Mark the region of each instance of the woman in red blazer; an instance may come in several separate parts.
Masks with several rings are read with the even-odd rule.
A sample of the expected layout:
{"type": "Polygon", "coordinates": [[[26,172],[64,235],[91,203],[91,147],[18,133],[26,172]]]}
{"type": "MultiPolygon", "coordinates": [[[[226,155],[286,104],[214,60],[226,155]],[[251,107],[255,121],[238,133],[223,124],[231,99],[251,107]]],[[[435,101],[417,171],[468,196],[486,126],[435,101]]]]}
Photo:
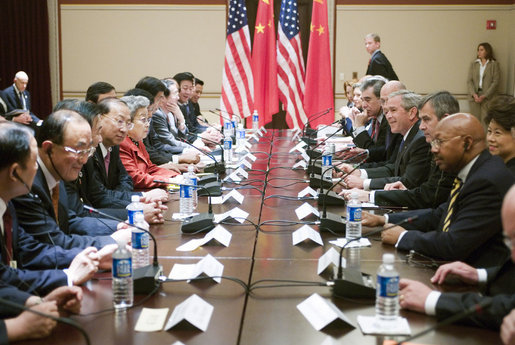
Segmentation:
{"type": "Polygon", "coordinates": [[[147,98],[140,96],[125,96],[120,99],[127,104],[131,112],[131,120],[134,126],[128,133],[128,135],[120,145],[120,158],[128,173],[132,178],[135,189],[148,189],[158,187],[164,187],[164,185],[153,182],[155,180],[163,180],[167,181],[171,177],[178,175],[179,171],[178,167],[174,167],[177,171],[166,169],[153,164],[145,147],[142,140],[147,136],[149,130],[151,115],[149,116],[147,109],[149,102],[147,98]]]}

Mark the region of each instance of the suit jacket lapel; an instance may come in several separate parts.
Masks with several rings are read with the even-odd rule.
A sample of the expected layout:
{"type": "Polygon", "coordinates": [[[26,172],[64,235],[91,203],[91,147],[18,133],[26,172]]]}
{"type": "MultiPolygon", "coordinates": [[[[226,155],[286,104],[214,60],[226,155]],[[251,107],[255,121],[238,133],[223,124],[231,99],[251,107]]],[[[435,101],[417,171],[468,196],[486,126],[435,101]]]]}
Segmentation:
{"type": "Polygon", "coordinates": [[[405,154],[408,150],[408,148],[417,134],[419,129],[419,122],[416,122],[411,129],[406,139],[400,152],[398,153],[397,158],[395,164],[395,172],[396,176],[399,176],[400,165],[403,158],[405,154]]]}

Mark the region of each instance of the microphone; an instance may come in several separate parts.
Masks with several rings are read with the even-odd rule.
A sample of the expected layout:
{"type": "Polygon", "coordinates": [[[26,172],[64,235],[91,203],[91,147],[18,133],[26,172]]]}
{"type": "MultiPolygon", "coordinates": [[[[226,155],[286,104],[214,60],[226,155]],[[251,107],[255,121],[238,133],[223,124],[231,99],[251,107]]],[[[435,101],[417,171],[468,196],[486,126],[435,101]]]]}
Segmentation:
{"type": "Polygon", "coordinates": [[[61,323],[68,325],[78,330],[83,336],[85,340],[88,345],[91,343],[88,335],[84,329],[75,321],[72,319],[64,317],[56,317],[33,309],[17,303],[11,301],[0,297],[0,304],[10,307],[17,310],[30,312],[39,316],[47,318],[55,321],[61,323]]]}
{"type": "Polygon", "coordinates": [[[461,312],[451,316],[435,324],[434,326],[430,327],[425,330],[408,337],[402,341],[395,344],[400,345],[424,335],[443,326],[450,324],[465,318],[471,315],[480,314],[493,303],[493,298],[486,298],[478,303],[473,305],[466,308],[461,312]]]}
{"type": "Polygon", "coordinates": [[[183,220],[181,228],[181,233],[196,233],[208,231],[215,227],[214,220],[214,215],[212,209],[211,194],[208,188],[202,186],[198,186],[187,184],[183,184],[171,182],[162,181],[158,180],[154,180],[155,183],[159,183],[171,185],[180,186],[194,187],[202,189],[206,191],[209,197],[208,202],[209,207],[208,209],[208,213],[201,213],[183,220]]]}
{"type": "MultiPolygon", "coordinates": [[[[317,155],[313,157],[314,159],[312,165],[308,165],[306,169],[307,173],[312,177],[316,174],[322,175],[322,165],[319,165],[318,159],[323,156],[323,152],[313,151],[317,153],[317,155]]],[[[335,153],[339,153],[346,152],[352,149],[352,147],[348,147],[337,151],[335,151],[335,153]]]]}
{"type": "MultiPolygon", "coordinates": [[[[201,122],[210,127],[214,129],[223,135],[223,131],[222,131],[214,126],[210,124],[206,121],[203,119],[199,118],[201,122]]],[[[202,139],[204,139],[203,137],[202,139]]]]}
{"type": "Polygon", "coordinates": [[[372,231],[360,237],[348,240],[346,244],[341,247],[339,255],[339,264],[336,278],[329,282],[328,285],[332,287],[332,292],[334,297],[361,298],[376,298],[376,290],[375,286],[371,286],[370,279],[364,279],[371,276],[352,269],[344,269],[342,264],[343,250],[351,243],[359,240],[363,238],[367,238],[381,232],[406,223],[410,223],[414,220],[418,218],[418,214],[414,216],[404,219],[390,226],[372,231]]]}
{"type": "MultiPolygon", "coordinates": [[[[336,131],[327,137],[327,138],[316,145],[314,146],[310,153],[307,152],[311,151],[309,149],[305,151],[309,154],[310,159],[308,163],[308,167],[314,164],[312,160],[313,156],[318,155],[315,160],[322,156],[324,154],[322,153],[318,153],[315,149],[324,143],[330,138],[334,136],[338,131],[336,131]]],[[[316,185],[315,187],[311,186],[312,182],[310,177],[310,185],[312,188],[316,188],[316,185]]],[[[314,174],[313,170],[311,173],[311,177],[315,177],[314,174]]],[[[322,181],[321,177],[320,178],[322,181]]]]}
{"type": "MultiPolygon", "coordinates": [[[[130,226],[148,233],[154,242],[153,264],[134,269],[133,271],[134,293],[141,294],[148,294],[155,290],[155,288],[160,284],[159,277],[164,270],[158,261],[157,242],[153,234],[145,228],[130,224],[130,226]]],[[[106,218],[123,222],[125,222],[125,220],[110,215],[87,205],[83,207],[91,212],[98,214],[106,218]]]]}
{"type": "MultiPolygon", "coordinates": [[[[231,117],[233,116],[237,116],[241,122],[242,117],[238,114],[236,114],[230,113],[224,110],[222,110],[218,108],[216,108],[217,111],[225,113],[231,116],[231,117]]],[[[220,113],[219,115],[225,119],[228,119],[224,117],[223,117],[220,113]]],[[[229,119],[229,121],[232,121],[232,119],[229,119]]]]}
{"type": "Polygon", "coordinates": [[[316,133],[316,130],[311,129],[311,131],[308,131],[308,126],[311,120],[314,120],[328,113],[334,108],[330,107],[326,109],[313,114],[309,117],[307,122],[304,124],[302,129],[303,137],[305,137],[307,132],[311,132],[309,133],[308,134],[308,139],[314,134],[312,133],[316,133]]]}
{"type": "Polygon", "coordinates": [[[342,219],[340,215],[327,212],[326,208],[325,199],[328,198],[328,193],[346,177],[359,167],[358,164],[354,169],[347,173],[342,176],[338,181],[334,183],[328,188],[327,192],[323,193],[323,188],[319,194],[320,195],[326,195],[323,199],[323,212],[320,218],[320,231],[324,228],[336,233],[341,232],[346,232],[346,223],[342,219]]]}
{"type": "Polygon", "coordinates": [[[201,149],[194,145],[188,142],[185,139],[181,138],[179,140],[194,148],[200,152],[204,154],[210,158],[214,161],[214,165],[206,165],[206,167],[204,167],[204,171],[208,173],[224,174],[226,170],[225,165],[223,153],[222,152],[221,159],[221,166],[214,156],[210,153],[201,149]]]}

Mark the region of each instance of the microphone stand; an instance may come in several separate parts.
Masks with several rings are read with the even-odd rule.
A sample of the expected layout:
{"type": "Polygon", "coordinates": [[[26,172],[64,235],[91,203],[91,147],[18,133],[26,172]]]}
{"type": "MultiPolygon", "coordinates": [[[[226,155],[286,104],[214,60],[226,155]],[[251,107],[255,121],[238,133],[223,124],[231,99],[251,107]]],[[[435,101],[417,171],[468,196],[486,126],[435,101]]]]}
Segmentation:
{"type": "Polygon", "coordinates": [[[307,127],[311,121],[316,119],[326,114],[334,108],[331,107],[311,115],[308,119],[308,121],[303,125],[302,132],[303,135],[302,140],[306,141],[307,140],[309,141],[314,133],[316,133],[316,130],[309,128],[310,130],[308,134],[307,131],[308,133],[308,127],[307,127]],[[307,138],[306,139],[306,135],[307,133],[307,138]]]}
{"type": "Polygon", "coordinates": [[[205,172],[210,173],[220,174],[224,174],[226,170],[225,167],[225,163],[223,153],[222,151],[221,160],[221,165],[219,165],[219,163],[213,155],[201,149],[181,138],[180,140],[190,146],[209,157],[214,161],[214,165],[207,165],[204,169],[205,172]]]}
{"type": "MultiPolygon", "coordinates": [[[[156,287],[160,284],[159,278],[162,274],[163,269],[158,260],[157,242],[153,234],[145,228],[130,224],[130,226],[136,228],[149,234],[154,243],[153,264],[134,269],[133,271],[134,293],[139,294],[148,294],[154,291],[156,287]]],[[[104,217],[121,222],[125,222],[125,220],[110,215],[87,205],[83,205],[85,209],[92,213],[95,213],[104,217]]]]}
{"type": "Polygon", "coordinates": [[[334,297],[361,298],[375,298],[376,294],[376,288],[365,284],[362,272],[350,269],[345,269],[345,275],[344,277],[343,260],[343,250],[351,243],[359,240],[363,238],[367,238],[381,232],[406,223],[410,223],[414,220],[418,218],[417,214],[416,216],[410,217],[390,226],[372,231],[362,236],[348,240],[346,244],[341,247],[339,255],[339,264],[336,278],[329,282],[328,285],[332,287],[332,292],[334,297]]]}

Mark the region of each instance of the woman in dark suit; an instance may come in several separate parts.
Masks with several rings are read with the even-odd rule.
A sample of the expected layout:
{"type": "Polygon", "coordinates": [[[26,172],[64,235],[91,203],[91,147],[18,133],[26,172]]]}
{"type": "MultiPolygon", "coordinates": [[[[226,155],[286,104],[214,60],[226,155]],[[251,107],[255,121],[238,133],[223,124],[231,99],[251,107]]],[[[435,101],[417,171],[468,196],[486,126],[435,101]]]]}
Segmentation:
{"type": "Polygon", "coordinates": [[[515,175],[515,99],[513,96],[505,95],[495,97],[495,98],[490,101],[485,120],[488,126],[487,133],[487,142],[489,150],[492,155],[497,155],[502,159],[513,174],[515,175]]]}
{"type": "Polygon", "coordinates": [[[475,116],[483,123],[486,115],[486,108],[489,100],[495,96],[500,82],[500,70],[499,63],[495,60],[492,47],[489,43],[485,42],[478,45],[477,54],[477,59],[473,61],[470,67],[467,81],[469,94],[470,112],[475,116]]]}

